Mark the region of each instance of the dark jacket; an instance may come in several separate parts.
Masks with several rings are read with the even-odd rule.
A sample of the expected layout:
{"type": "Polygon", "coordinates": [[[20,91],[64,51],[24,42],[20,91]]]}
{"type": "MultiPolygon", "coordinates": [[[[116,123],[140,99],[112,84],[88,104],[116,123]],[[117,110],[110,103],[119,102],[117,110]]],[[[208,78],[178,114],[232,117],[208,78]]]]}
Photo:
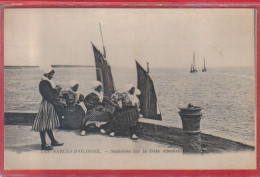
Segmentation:
{"type": "Polygon", "coordinates": [[[81,94],[79,94],[79,97],[77,101],[76,100],[76,93],[70,90],[65,90],[61,91],[61,94],[60,94],[62,98],[66,100],[66,104],[69,105],[73,105],[78,104],[82,101],[84,100],[84,96],[81,94]]]}
{"type": "Polygon", "coordinates": [[[92,110],[101,110],[103,107],[103,103],[100,103],[98,95],[95,94],[95,93],[91,93],[87,95],[84,100],[84,103],[86,107],[89,111],[92,110]]]}
{"type": "Polygon", "coordinates": [[[42,80],[41,82],[40,80],[39,87],[39,91],[42,97],[46,100],[55,105],[56,103],[57,105],[59,95],[59,91],[55,89],[53,89],[51,85],[48,81],[42,80]]]}

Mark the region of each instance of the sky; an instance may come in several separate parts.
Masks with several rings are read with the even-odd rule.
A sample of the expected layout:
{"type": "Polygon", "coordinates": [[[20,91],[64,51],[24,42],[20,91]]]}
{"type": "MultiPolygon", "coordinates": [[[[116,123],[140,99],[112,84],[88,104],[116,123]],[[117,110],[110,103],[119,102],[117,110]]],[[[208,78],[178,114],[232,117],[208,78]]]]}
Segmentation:
{"type": "Polygon", "coordinates": [[[233,9],[229,8],[221,9],[201,9],[189,8],[189,9],[177,8],[166,9],[160,8],[154,9],[142,8],[138,9],[130,8],[79,8],[72,8],[68,9],[64,8],[29,8],[13,9],[4,9],[4,51],[5,65],[52,65],[56,64],[67,65],[94,65],[94,56],[91,41],[102,51],[102,41],[99,26],[99,22],[101,23],[104,42],[107,54],[107,59],[111,66],[116,67],[135,67],[135,60],[140,62],[144,67],[146,62],[150,62],[150,67],[168,68],[175,67],[190,67],[194,51],[197,67],[202,67],[204,58],[205,58],[207,67],[251,66],[254,66],[255,54],[255,27],[254,9],[233,9]]]}

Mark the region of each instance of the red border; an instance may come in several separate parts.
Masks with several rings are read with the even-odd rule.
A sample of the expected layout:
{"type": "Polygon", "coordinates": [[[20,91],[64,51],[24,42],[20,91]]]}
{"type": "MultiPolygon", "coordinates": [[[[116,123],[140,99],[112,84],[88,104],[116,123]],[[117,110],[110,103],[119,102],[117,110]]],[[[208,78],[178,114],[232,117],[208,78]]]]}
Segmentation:
{"type": "MultiPolygon", "coordinates": [[[[85,8],[97,8],[101,7],[106,8],[179,8],[257,8],[257,51],[260,51],[260,3],[253,0],[230,0],[228,3],[223,0],[202,0],[199,2],[196,0],[179,1],[175,0],[155,0],[138,2],[138,0],[127,0],[127,2],[120,2],[104,0],[92,0],[90,3],[83,0],[77,0],[65,1],[65,0],[54,2],[50,0],[40,1],[35,1],[23,0],[21,1],[0,1],[3,5],[2,9],[7,8],[25,8],[29,7],[40,8],[54,8],[61,7],[70,8],[74,7],[85,8]]],[[[257,170],[4,170],[4,104],[1,104],[0,109],[0,115],[1,119],[0,124],[0,175],[7,176],[39,176],[66,176],[70,175],[79,176],[149,176],[233,176],[237,177],[242,176],[260,176],[259,150],[257,153],[257,170]]],[[[4,44],[3,34],[4,24],[3,20],[4,18],[3,9],[0,14],[0,80],[0,103],[4,103],[4,52],[3,54],[4,44]]],[[[259,65],[260,52],[257,55],[257,69],[259,68],[260,64],[259,65]]],[[[257,105],[260,105],[260,97],[257,93],[257,105]]],[[[260,126],[258,123],[257,128],[257,137],[259,136],[260,126]]],[[[260,117],[260,110],[257,106],[257,117],[260,117]]],[[[260,87],[260,83],[257,82],[257,92],[260,87]]],[[[257,81],[260,76],[260,72],[257,72],[257,81]]],[[[256,150],[260,147],[260,143],[258,141],[256,150]]]]}

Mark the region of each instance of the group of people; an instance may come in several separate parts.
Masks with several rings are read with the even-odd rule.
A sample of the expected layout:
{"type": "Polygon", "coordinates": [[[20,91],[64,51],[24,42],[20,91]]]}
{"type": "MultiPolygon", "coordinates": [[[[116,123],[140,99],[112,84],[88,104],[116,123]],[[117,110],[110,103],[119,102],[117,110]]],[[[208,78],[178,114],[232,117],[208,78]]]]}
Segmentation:
{"type": "Polygon", "coordinates": [[[52,130],[58,127],[66,129],[79,129],[81,130],[80,134],[83,136],[87,134],[93,126],[99,130],[103,134],[107,134],[112,137],[118,134],[127,134],[131,139],[135,140],[139,139],[136,134],[137,130],[137,125],[139,117],[143,117],[140,113],[140,103],[138,97],[141,93],[139,89],[130,84],[126,86],[126,91],[121,93],[117,92],[110,97],[103,96],[103,86],[101,82],[97,81],[92,81],[92,92],[84,96],[78,92],[79,86],[78,82],[74,80],[69,81],[70,90],[64,90],[58,85],[56,85],[52,79],[54,75],[55,71],[52,67],[45,70],[39,85],[39,91],[42,97],[42,99],[38,114],[35,119],[32,129],[40,132],[41,144],[41,150],[52,150],[54,146],[62,146],[63,144],[55,139],[52,130]],[[51,141],[51,146],[46,143],[46,132],[51,141]]]}

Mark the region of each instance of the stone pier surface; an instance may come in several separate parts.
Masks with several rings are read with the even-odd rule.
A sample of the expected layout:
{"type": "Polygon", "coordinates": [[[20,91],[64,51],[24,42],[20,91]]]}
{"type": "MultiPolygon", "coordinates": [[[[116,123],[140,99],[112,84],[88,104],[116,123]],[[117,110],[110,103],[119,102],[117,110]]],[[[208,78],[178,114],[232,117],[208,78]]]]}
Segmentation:
{"type": "MultiPolygon", "coordinates": [[[[152,142],[161,143],[169,146],[176,147],[184,147],[183,140],[183,131],[181,128],[170,126],[167,122],[147,119],[145,118],[140,118],[139,121],[138,131],[137,133],[142,140],[148,140],[148,142],[152,142]]],[[[201,146],[204,153],[215,153],[228,152],[249,151],[254,151],[255,147],[254,146],[231,140],[208,134],[201,132],[201,146]]],[[[36,112],[24,111],[26,112],[16,111],[12,111],[10,112],[6,111],[4,115],[4,122],[6,127],[11,125],[22,126],[28,125],[26,126],[32,126],[34,119],[36,116],[36,112]]],[[[28,134],[31,136],[31,133],[28,134]]],[[[36,140],[39,141],[41,140],[36,140]]]]}
{"type": "MultiPolygon", "coordinates": [[[[138,157],[145,156],[163,155],[169,155],[174,156],[177,154],[182,154],[182,149],[180,146],[176,146],[139,139],[135,141],[127,137],[111,137],[98,133],[90,133],[85,136],[80,136],[79,130],[54,130],[54,135],[57,140],[64,143],[64,146],[55,147],[50,151],[42,151],[39,144],[41,143],[39,133],[31,130],[31,126],[9,125],[5,125],[5,142],[4,146],[5,152],[5,168],[12,169],[20,169],[33,167],[37,168],[33,162],[37,159],[35,163],[43,164],[41,161],[48,162],[47,157],[50,156],[55,157],[55,161],[60,161],[60,163],[64,163],[62,159],[70,159],[74,163],[88,163],[85,168],[91,168],[92,160],[101,159],[101,165],[103,157],[105,161],[112,161],[116,159],[122,159],[120,163],[127,163],[127,159],[132,160],[138,157]],[[14,164],[19,161],[20,161],[20,164],[14,164]],[[78,161],[77,159],[82,159],[78,161]]],[[[47,144],[51,143],[46,133],[47,144]]],[[[46,162],[46,168],[51,168],[51,166],[46,162]]],[[[55,165],[56,169],[57,165],[55,165]]]]}
{"type": "MultiPolygon", "coordinates": [[[[54,150],[62,149],[73,150],[85,149],[93,150],[97,150],[106,152],[117,153],[121,153],[115,151],[120,150],[125,150],[123,151],[131,150],[135,150],[144,149],[148,150],[152,149],[161,150],[178,150],[178,152],[182,153],[182,148],[179,146],[168,145],[150,141],[139,139],[136,141],[131,139],[127,137],[109,137],[108,135],[104,135],[100,133],[90,133],[85,136],[80,136],[79,130],[54,130],[54,135],[57,140],[64,143],[64,145],[59,147],[54,147],[54,150]]],[[[38,132],[31,130],[31,126],[7,125],[5,128],[5,150],[11,150],[15,152],[26,152],[35,151],[41,152],[40,145],[40,137],[38,132]]],[[[50,144],[49,139],[46,133],[46,139],[48,144],[50,144]]]]}
{"type": "MultiPolygon", "coordinates": [[[[148,121],[140,120],[140,129],[143,133],[139,140],[134,141],[126,137],[111,137],[97,133],[93,133],[82,136],[79,135],[79,130],[54,130],[55,139],[65,143],[62,147],[55,147],[50,151],[41,151],[40,146],[40,140],[39,133],[31,130],[31,126],[21,125],[5,125],[4,167],[5,170],[30,170],[41,169],[50,170],[54,169],[77,170],[128,169],[140,169],[144,170],[149,169],[236,169],[255,169],[256,156],[255,151],[233,152],[220,153],[205,155],[206,154],[184,155],[181,143],[182,138],[181,129],[151,123],[154,121],[148,121]],[[217,160],[218,158],[218,163],[211,163],[217,160]]],[[[208,147],[214,146],[215,147],[222,142],[221,147],[228,144],[236,149],[239,147],[245,149],[249,148],[238,143],[208,135],[202,136],[208,147]]],[[[46,135],[47,142],[50,143],[49,139],[46,135]]]]}

